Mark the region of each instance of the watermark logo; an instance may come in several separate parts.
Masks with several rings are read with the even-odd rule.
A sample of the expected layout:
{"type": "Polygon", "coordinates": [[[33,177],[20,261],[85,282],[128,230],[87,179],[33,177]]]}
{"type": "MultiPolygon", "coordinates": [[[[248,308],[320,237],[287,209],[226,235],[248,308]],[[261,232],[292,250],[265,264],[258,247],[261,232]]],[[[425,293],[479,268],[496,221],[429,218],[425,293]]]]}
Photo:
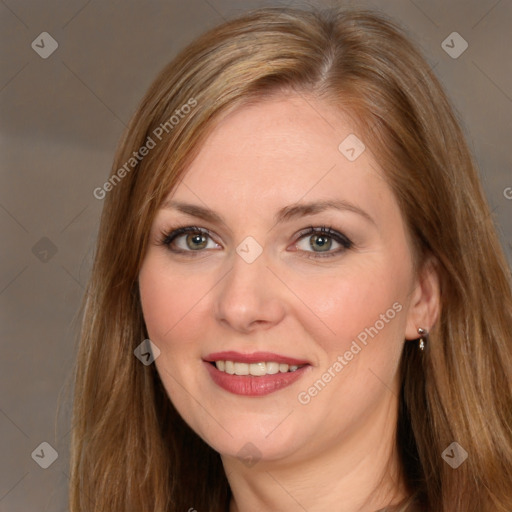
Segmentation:
{"type": "Polygon", "coordinates": [[[253,262],[262,254],[263,250],[261,246],[252,236],[248,236],[237,246],[236,251],[241,258],[249,264],[253,262]]]}
{"type": "Polygon", "coordinates": [[[247,442],[239,451],[237,454],[237,458],[245,465],[250,468],[257,464],[262,457],[262,454],[258,448],[251,442],[247,442]]]}
{"type": "Polygon", "coordinates": [[[41,468],[46,469],[52,465],[56,461],[58,457],[58,453],[48,442],[43,442],[32,452],[31,457],[41,468]]]}
{"type": "Polygon", "coordinates": [[[58,43],[50,34],[46,32],[42,32],[39,36],[37,36],[31,44],[32,49],[38,54],[41,58],[46,59],[52,55],[56,51],[58,47],[58,43]]]}
{"type": "Polygon", "coordinates": [[[461,445],[456,442],[452,442],[442,453],[441,455],[445,462],[450,465],[453,469],[457,469],[468,457],[468,454],[461,445]]]}
{"type": "Polygon", "coordinates": [[[509,200],[512,200],[512,187],[506,187],[503,192],[504,197],[509,200]]]}
{"type": "Polygon", "coordinates": [[[366,148],[363,142],[354,134],[350,134],[339,144],[338,149],[349,161],[353,162],[364,152],[366,148]]]}
{"type": "Polygon", "coordinates": [[[148,366],[154,362],[159,356],[161,352],[159,348],[149,339],[145,339],[134,351],[134,355],[146,366],[148,366]]]}
{"type": "Polygon", "coordinates": [[[32,252],[41,262],[46,263],[56,254],[58,249],[54,243],[50,239],[46,237],[42,237],[32,248],[32,252]]]}
{"type": "Polygon", "coordinates": [[[446,53],[453,59],[457,59],[459,57],[465,52],[468,47],[467,41],[457,32],[452,32],[441,44],[441,46],[446,53]]]}

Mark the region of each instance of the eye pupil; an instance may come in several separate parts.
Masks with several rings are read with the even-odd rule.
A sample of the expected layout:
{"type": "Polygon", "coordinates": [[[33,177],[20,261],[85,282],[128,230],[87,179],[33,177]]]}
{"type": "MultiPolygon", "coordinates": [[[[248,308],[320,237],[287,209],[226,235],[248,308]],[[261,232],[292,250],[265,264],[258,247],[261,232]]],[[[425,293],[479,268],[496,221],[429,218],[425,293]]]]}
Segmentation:
{"type": "Polygon", "coordinates": [[[187,245],[190,249],[194,250],[201,249],[205,247],[207,243],[206,236],[201,234],[193,234],[187,236],[187,245]]]}
{"type": "Polygon", "coordinates": [[[310,244],[313,249],[318,248],[322,251],[326,251],[330,249],[332,244],[332,241],[330,237],[323,235],[313,235],[310,239],[310,244]],[[318,245],[314,245],[316,242],[318,245]]]}

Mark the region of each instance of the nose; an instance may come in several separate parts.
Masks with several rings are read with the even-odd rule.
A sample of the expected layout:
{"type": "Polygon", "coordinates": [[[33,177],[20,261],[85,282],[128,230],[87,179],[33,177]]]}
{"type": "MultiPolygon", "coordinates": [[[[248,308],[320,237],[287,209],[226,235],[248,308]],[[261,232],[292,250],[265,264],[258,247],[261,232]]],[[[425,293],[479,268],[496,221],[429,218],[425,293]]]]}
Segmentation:
{"type": "Polygon", "coordinates": [[[260,329],[266,330],[280,323],[285,315],[285,306],[282,285],[271,270],[267,267],[268,263],[264,252],[254,261],[249,263],[237,254],[235,254],[232,268],[215,289],[217,290],[214,307],[215,317],[218,322],[238,332],[247,334],[260,329]]]}

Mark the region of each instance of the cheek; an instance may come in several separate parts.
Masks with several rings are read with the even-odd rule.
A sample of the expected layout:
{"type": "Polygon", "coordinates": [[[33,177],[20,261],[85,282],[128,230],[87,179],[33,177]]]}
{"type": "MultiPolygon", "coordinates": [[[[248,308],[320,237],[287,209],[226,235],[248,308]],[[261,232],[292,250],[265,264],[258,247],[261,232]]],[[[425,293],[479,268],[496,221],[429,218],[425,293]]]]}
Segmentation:
{"type": "Polygon", "coordinates": [[[151,259],[144,264],[139,275],[139,289],[143,314],[149,337],[153,341],[157,342],[163,339],[166,332],[171,329],[179,313],[176,307],[176,301],[173,292],[173,288],[166,284],[164,275],[159,272],[158,269],[151,265],[151,259]]]}
{"type": "Polygon", "coordinates": [[[409,276],[405,265],[400,268],[388,261],[377,260],[357,267],[347,265],[346,271],[342,269],[336,279],[331,275],[323,276],[313,280],[305,279],[300,286],[308,290],[307,303],[316,318],[309,322],[311,334],[322,342],[324,350],[332,357],[349,350],[353,340],[358,340],[362,347],[370,346],[368,342],[374,338],[396,340],[405,323],[404,314],[408,288],[409,276]],[[324,333],[323,337],[318,336],[320,332],[324,333]]]}
{"type": "MultiPolygon", "coordinates": [[[[142,309],[149,339],[160,349],[160,355],[155,361],[156,368],[169,397],[182,416],[189,418],[192,410],[190,397],[184,386],[196,388],[192,377],[198,374],[198,367],[201,363],[200,356],[201,325],[200,316],[204,315],[202,299],[211,287],[203,281],[170,269],[164,258],[159,254],[150,251],[139,273],[139,287],[142,309]]],[[[194,423],[196,430],[200,427],[194,423]]]]}
{"type": "MultiPolygon", "coordinates": [[[[183,325],[195,325],[195,320],[200,309],[201,300],[207,293],[209,289],[208,283],[182,275],[178,272],[170,270],[161,256],[149,252],[139,274],[139,288],[143,313],[149,337],[157,343],[165,344],[176,332],[181,330],[183,325]]],[[[184,342],[186,338],[181,338],[184,342]]]]}
{"type": "Polygon", "coordinates": [[[356,270],[353,266],[350,273],[336,280],[317,281],[318,286],[310,296],[311,307],[329,328],[319,329],[319,321],[310,321],[308,331],[322,352],[315,375],[303,383],[298,401],[312,417],[324,417],[326,425],[332,425],[333,431],[349,417],[353,429],[360,427],[379,403],[391,397],[397,382],[397,372],[403,345],[403,334],[405,329],[408,276],[406,266],[399,267],[385,261],[356,270]],[[329,290],[328,294],[321,292],[322,284],[329,290]]]}
{"type": "Polygon", "coordinates": [[[317,307],[318,315],[331,330],[323,329],[324,336],[318,337],[318,320],[315,331],[311,323],[311,335],[321,347],[322,356],[314,376],[303,384],[298,400],[312,416],[323,416],[328,411],[325,421],[334,427],[350,416],[354,429],[362,424],[367,416],[380,402],[393,396],[397,382],[397,374],[403,343],[403,338],[406,322],[406,306],[409,278],[406,265],[399,266],[382,260],[360,268],[350,267],[350,272],[336,280],[324,283],[329,289],[328,300],[323,299],[326,295],[317,290],[311,297],[317,307]]]}

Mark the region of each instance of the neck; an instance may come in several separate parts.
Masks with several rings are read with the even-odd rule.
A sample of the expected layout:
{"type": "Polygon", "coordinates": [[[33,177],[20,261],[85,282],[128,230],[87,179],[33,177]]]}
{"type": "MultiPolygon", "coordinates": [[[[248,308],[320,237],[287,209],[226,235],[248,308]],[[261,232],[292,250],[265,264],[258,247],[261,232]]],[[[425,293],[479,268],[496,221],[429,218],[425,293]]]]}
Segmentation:
{"type": "Polygon", "coordinates": [[[233,457],[222,457],[224,466],[233,495],[229,512],[283,511],[298,512],[317,512],[334,509],[339,512],[375,512],[400,502],[407,494],[401,474],[395,439],[397,418],[397,400],[392,400],[380,411],[374,411],[372,421],[367,421],[364,428],[357,429],[349,436],[315,454],[303,456],[297,452],[292,459],[267,461],[261,460],[250,469],[233,457]]]}

